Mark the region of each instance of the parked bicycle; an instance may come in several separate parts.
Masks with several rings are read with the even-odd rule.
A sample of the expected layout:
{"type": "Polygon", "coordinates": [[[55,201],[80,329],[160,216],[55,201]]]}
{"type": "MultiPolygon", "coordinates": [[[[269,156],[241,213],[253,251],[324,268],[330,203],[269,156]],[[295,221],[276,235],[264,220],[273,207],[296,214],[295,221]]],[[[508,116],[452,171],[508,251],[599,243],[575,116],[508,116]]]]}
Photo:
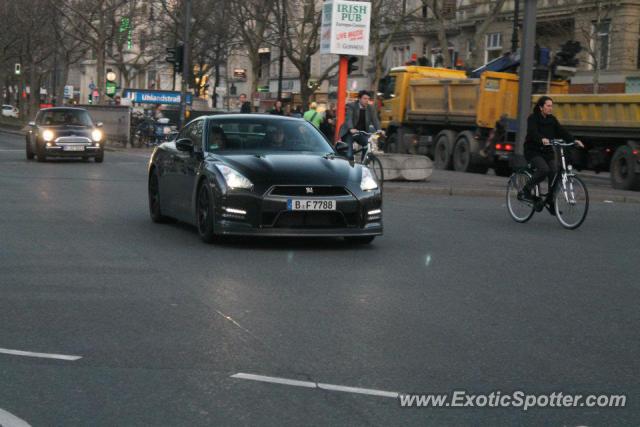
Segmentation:
{"type": "Polygon", "coordinates": [[[562,226],[568,229],[576,229],[583,223],[587,216],[589,205],[589,198],[586,186],[582,180],[575,174],[571,165],[567,163],[565,155],[565,148],[575,146],[574,142],[568,143],[562,140],[556,139],[551,141],[553,149],[558,151],[560,162],[560,167],[554,176],[548,194],[542,194],[538,183],[534,189],[535,200],[532,200],[524,194],[524,187],[532,178],[532,168],[530,164],[526,167],[516,171],[511,175],[507,187],[506,201],[510,216],[516,221],[522,223],[527,222],[536,211],[540,211],[546,207],[549,212],[555,215],[562,226]]]}
{"type": "Polygon", "coordinates": [[[367,136],[367,145],[361,147],[354,151],[354,157],[356,162],[368,167],[373,171],[375,177],[381,188],[383,187],[384,176],[384,172],[381,160],[374,154],[380,150],[378,150],[380,138],[385,134],[381,131],[370,133],[363,131],[358,131],[358,134],[367,136]]]}

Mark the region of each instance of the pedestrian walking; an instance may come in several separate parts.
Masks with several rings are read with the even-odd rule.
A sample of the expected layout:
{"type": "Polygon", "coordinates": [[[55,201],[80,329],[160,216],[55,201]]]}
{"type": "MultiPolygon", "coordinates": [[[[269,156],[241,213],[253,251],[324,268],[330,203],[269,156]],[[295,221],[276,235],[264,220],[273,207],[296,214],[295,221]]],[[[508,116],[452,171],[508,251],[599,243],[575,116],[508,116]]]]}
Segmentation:
{"type": "Polygon", "coordinates": [[[319,130],[321,124],[323,120],[323,114],[317,111],[317,102],[312,102],[309,106],[309,110],[304,113],[303,118],[307,121],[311,123],[319,130]]]}
{"type": "Polygon", "coordinates": [[[249,101],[247,101],[247,95],[243,93],[239,95],[240,109],[240,113],[246,113],[244,114],[250,113],[252,112],[251,105],[249,101]]]}
{"type": "Polygon", "coordinates": [[[283,116],[285,115],[281,100],[277,100],[274,105],[274,106],[270,111],[269,113],[273,115],[279,115],[283,116]]]}

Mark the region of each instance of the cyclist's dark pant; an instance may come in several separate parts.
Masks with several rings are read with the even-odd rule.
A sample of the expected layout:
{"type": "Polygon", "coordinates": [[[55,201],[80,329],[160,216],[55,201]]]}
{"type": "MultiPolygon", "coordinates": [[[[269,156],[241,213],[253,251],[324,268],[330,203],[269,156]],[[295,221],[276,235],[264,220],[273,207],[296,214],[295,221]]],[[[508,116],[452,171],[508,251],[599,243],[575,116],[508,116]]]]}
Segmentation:
{"type": "Polygon", "coordinates": [[[534,169],[531,182],[529,183],[529,187],[532,188],[537,184],[541,182],[546,178],[548,179],[549,189],[550,190],[553,178],[558,169],[553,151],[548,153],[524,153],[527,160],[532,164],[534,169]]]}
{"type": "MultiPolygon", "coordinates": [[[[353,135],[349,133],[345,135],[343,140],[348,146],[348,151],[347,155],[349,160],[354,160],[353,145],[353,141],[357,142],[360,146],[366,146],[368,142],[368,136],[360,134],[353,135]]],[[[362,153],[362,159],[364,159],[364,150],[362,153]]]]}

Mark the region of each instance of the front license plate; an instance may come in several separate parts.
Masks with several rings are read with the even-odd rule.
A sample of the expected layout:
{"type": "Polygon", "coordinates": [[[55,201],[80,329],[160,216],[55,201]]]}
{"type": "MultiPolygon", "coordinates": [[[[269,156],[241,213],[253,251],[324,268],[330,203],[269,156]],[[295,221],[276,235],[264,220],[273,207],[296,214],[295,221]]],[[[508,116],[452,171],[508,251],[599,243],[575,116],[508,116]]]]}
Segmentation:
{"type": "Polygon", "coordinates": [[[287,199],[287,210],[312,211],[329,211],[336,210],[336,200],[299,199],[287,199]]]}
{"type": "Polygon", "coordinates": [[[85,147],[83,146],[78,146],[66,145],[68,146],[64,146],[63,149],[65,151],[84,151],[85,147]]]}

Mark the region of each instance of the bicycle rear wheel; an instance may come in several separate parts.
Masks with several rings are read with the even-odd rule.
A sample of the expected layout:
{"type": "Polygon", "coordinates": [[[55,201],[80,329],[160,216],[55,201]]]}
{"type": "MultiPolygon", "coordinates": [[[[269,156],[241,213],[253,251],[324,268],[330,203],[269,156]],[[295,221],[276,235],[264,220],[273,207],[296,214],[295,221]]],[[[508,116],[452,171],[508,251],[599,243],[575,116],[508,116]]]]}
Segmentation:
{"type": "Polygon", "coordinates": [[[531,178],[529,174],[522,172],[518,172],[511,175],[507,186],[506,201],[509,213],[513,220],[520,223],[527,222],[533,215],[535,211],[534,204],[530,202],[519,199],[518,195],[531,178]]]}
{"type": "Polygon", "coordinates": [[[372,171],[381,189],[383,188],[384,174],[383,167],[381,162],[375,155],[369,154],[364,160],[363,165],[369,167],[372,171]]]}
{"type": "Polygon", "coordinates": [[[554,196],[554,206],[556,217],[562,226],[568,229],[576,229],[583,223],[587,216],[589,205],[589,198],[587,188],[580,178],[576,176],[568,176],[558,184],[554,196]]]}

